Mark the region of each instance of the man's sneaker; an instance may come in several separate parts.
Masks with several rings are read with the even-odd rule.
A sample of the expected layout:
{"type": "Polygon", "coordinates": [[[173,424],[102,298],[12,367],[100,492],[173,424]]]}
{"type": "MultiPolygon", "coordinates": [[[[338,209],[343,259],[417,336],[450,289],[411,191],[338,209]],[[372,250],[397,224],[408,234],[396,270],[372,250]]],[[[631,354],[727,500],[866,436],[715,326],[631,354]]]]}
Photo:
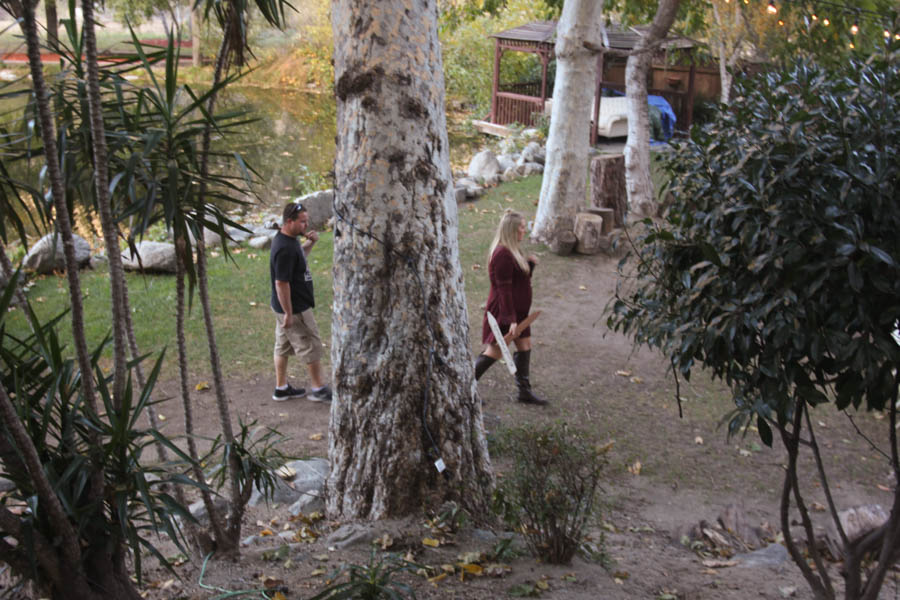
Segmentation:
{"type": "Polygon", "coordinates": [[[286,388],[282,389],[275,388],[272,398],[275,401],[283,401],[302,397],[307,394],[304,388],[295,388],[289,384],[286,388]]]}
{"type": "Polygon", "coordinates": [[[316,402],[331,402],[332,398],[332,392],[329,386],[327,385],[318,390],[313,389],[307,396],[308,400],[316,402]]]}

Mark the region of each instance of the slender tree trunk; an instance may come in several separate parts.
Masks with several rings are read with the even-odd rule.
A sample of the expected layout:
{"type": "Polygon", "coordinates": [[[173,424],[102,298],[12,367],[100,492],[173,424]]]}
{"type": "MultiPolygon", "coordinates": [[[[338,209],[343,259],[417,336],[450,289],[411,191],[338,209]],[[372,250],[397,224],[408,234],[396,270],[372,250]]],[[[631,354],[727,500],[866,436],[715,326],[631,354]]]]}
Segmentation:
{"type": "Polygon", "coordinates": [[[455,498],[476,511],[484,511],[493,481],[479,403],[476,399],[462,273],[458,257],[456,204],[452,194],[436,4],[433,0],[418,1],[414,9],[401,0],[337,0],[333,5],[337,107],[336,208],[339,220],[335,237],[332,361],[335,393],[329,431],[329,474],[326,503],[329,516],[338,519],[375,519],[406,514],[455,498]],[[439,459],[446,469],[440,474],[434,463],[439,459]]]}
{"type": "MultiPolygon", "coordinates": [[[[208,289],[208,276],[204,237],[202,230],[197,237],[197,272],[198,288],[207,336],[209,354],[223,438],[226,444],[230,446],[234,444],[234,437],[217,346],[208,289]]],[[[240,484],[238,459],[235,453],[229,451],[227,464],[231,493],[231,505],[224,538],[217,539],[219,552],[235,555],[239,553],[239,542],[244,505],[240,484]]],[[[218,85],[224,75],[229,42],[227,38],[223,38],[216,60],[216,66],[214,71],[213,86],[218,85]]],[[[207,125],[202,141],[201,160],[201,179],[205,179],[208,169],[208,160],[211,141],[211,126],[207,125]]],[[[213,115],[216,101],[216,93],[210,95],[207,110],[208,114],[213,115]]],[[[202,216],[206,188],[205,183],[201,183],[199,195],[201,203],[200,212],[202,216]]]]}
{"type": "Polygon", "coordinates": [[[563,233],[574,231],[575,214],[586,205],[586,184],[588,168],[589,138],[586,125],[591,121],[597,63],[596,54],[585,47],[585,42],[595,46],[601,45],[600,23],[603,10],[603,0],[566,0],[557,30],[556,55],[557,67],[545,166],[539,203],[532,237],[549,245],[563,233]]]}
{"type": "MultiPolygon", "coordinates": [[[[188,447],[188,453],[191,459],[192,474],[197,482],[204,486],[206,482],[200,463],[194,432],[193,414],[187,365],[188,361],[184,329],[185,319],[185,266],[190,248],[184,236],[179,236],[176,240],[176,341],[178,356],[180,386],[183,405],[185,433],[188,447]]],[[[209,492],[201,487],[201,496],[209,517],[215,540],[224,539],[222,520],[215,508],[209,492]]],[[[198,537],[200,531],[194,531],[194,538],[198,537]]],[[[198,540],[202,549],[205,543],[198,540]]]]}
{"type": "Polygon", "coordinates": [[[652,62],[652,53],[660,41],[665,38],[675,18],[681,0],[660,0],[654,20],[627,60],[625,77],[626,93],[628,100],[628,137],[624,152],[626,168],[626,188],[630,210],[645,215],[655,214],[655,203],[653,185],[650,173],[650,136],[647,82],[648,72],[652,62]]]}
{"type": "Polygon", "coordinates": [[[94,164],[95,191],[99,215],[109,263],[114,356],[114,374],[113,395],[115,407],[121,406],[127,375],[127,355],[125,303],[125,282],[123,265],[118,243],[118,231],[113,219],[109,189],[107,146],[102,111],[94,17],[93,0],[83,0],[82,5],[84,42],[87,72],[87,92],[94,164]]]}
{"type": "Polygon", "coordinates": [[[23,4],[22,32],[25,36],[30,70],[40,125],[46,165],[50,183],[51,193],[56,215],[56,222],[63,244],[67,278],[71,308],[73,337],[79,369],[82,375],[81,382],[87,407],[96,414],[97,403],[90,358],[88,351],[84,329],[84,312],[78,267],[75,254],[72,228],[66,203],[54,122],[50,111],[49,94],[43,75],[39,42],[32,0],[26,0],[23,4]]]}

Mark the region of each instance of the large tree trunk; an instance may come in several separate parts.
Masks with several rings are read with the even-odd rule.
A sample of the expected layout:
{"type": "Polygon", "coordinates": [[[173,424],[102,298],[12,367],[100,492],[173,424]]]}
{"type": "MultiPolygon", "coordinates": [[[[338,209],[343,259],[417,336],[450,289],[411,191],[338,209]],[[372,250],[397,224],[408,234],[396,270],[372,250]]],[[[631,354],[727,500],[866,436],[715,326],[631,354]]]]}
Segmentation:
{"type": "Polygon", "coordinates": [[[457,210],[453,194],[444,108],[444,92],[435,0],[399,1],[335,0],[332,13],[337,103],[336,214],[332,356],[334,389],[329,442],[330,473],[326,501],[328,515],[340,519],[374,519],[407,514],[452,498],[477,511],[485,510],[493,482],[480,405],[476,400],[462,275],[457,246],[457,210]],[[439,459],[447,468],[440,474],[435,464],[439,459]]]}
{"type": "Polygon", "coordinates": [[[624,152],[626,171],[626,186],[630,209],[640,214],[650,215],[655,212],[654,192],[650,171],[650,141],[647,78],[652,59],[652,52],[666,36],[675,18],[680,0],[660,0],[654,20],[627,60],[625,77],[626,93],[628,100],[628,137],[624,152]]]}
{"type": "Polygon", "coordinates": [[[539,203],[532,237],[550,245],[563,233],[573,231],[575,214],[586,205],[586,180],[588,167],[589,137],[587,127],[592,117],[592,104],[597,63],[596,54],[585,47],[585,42],[594,46],[600,46],[600,24],[603,8],[603,0],[566,0],[557,30],[556,54],[557,66],[545,166],[539,203]]]}

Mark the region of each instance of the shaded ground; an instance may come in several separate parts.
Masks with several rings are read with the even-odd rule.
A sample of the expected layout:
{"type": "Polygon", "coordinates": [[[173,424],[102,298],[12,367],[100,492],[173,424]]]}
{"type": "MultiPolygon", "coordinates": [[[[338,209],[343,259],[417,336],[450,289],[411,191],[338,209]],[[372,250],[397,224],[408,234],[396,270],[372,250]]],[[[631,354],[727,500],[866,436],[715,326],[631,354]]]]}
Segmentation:
{"type": "MultiPolygon", "coordinates": [[[[596,430],[598,439],[614,439],[608,482],[604,486],[605,509],[594,536],[605,534],[608,565],[577,558],[567,567],[543,565],[526,554],[506,562],[512,570],[503,578],[477,577],[461,581],[457,573],[433,584],[420,577],[406,576],[421,598],[503,598],[517,585],[526,584],[542,597],[563,599],[636,598],[722,599],[812,597],[797,568],[789,560],[775,566],[710,568],[702,563],[705,557],[678,543],[681,533],[702,520],[714,521],[727,504],[739,503],[752,525],[777,525],[783,456],[779,451],[761,447],[754,432],[728,441],[718,420],[731,408],[724,388],[699,376],[681,387],[685,417],[678,418],[674,381],[661,357],[646,350],[635,351],[624,337],[608,333],[601,313],[614,290],[616,259],[601,256],[560,258],[544,252],[535,279],[535,307],[545,312],[533,327],[535,346],[531,378],[538,392],[553,400],[548,408],[525,407],[509,400],[513,380],[501,365],[496,365],[479,383],[491,431],[525,421],[562,420],[596,430]],[[546,582],[547,590],[532,587],[539,581],[546,582]]],[[[322,539],[275,561],[262,560],[261,552],[279,547],[278,541],[248,548],[240,565],[212,563],[203,580],[221,591],[200,587],[200,565],[179,566],[180,583],[162,570],[151,571],[149,597],[213,598],[227,590],[262,589],[261,576],[277,578],[287,598],[308,598],[325,584],[326,574],[343,561],[366,563],[370,552],[368,545],[332,550],[322,539]]],[[[836,500],[841,507],[872,503],[889,506],[892,486],[888,466],[855,432],[848,418],[823,409],[815,416],[820,444],[832,451],[827,466],[835,484],[836,500]]],[[[229,381],[229,396],[236,415],[278,428],[292,437],[285,450],[298,456],[326,456],[329,407],[303,400],[273,403],[269,372],[229,381]]],[[[458,554],[475,550],[490,551],[494,544],[489,535],[465,526],[454,538],[455,544],[432,549],[420,542],[430,534],[422,518],[374,525],[374,534],[390,533],[392,551],[412,553],[417,562],[438,565],[455,562],[458,554]]],[[[289,523],[286,507],[253,510],[246,521],[245,535],[255,534],[267,527],[297,529],[298,523],[289,523]]],[[[211,391],[199,395],[198,424],[202,432],[214,436],[218,429],[211,391]]],[[[472,341],[480,338],[481,298],[469,298],[472,341]]],[[[884,426],[872,416],[859,416],[855,422],[876,441],[884,426]]],[[[180,426],[174,402],[162,411],[172,432],[180,426]]],[[[806,500],[814,506],[826,503],[820,487],[809,485],[806,500]]],[[[894,597],[896,581],[886,583],[884,597],[894,597]]],[[[325,534],[338,524],[323,523],[319,528],[325,534]]],[[[305,381],[292,362],[290,372],[305,381]]],[[[825,512],[814,512],[823,527],[825,512]]],[[[174,393],[174,384],[162,387],[174,393]]]]}

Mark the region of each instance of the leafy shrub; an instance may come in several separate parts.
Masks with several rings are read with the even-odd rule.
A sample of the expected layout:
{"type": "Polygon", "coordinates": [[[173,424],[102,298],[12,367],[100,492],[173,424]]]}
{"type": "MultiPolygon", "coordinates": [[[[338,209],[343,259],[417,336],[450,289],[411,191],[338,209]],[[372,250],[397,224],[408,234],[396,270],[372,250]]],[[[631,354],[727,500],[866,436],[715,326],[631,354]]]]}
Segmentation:
{"type": "Polygon", "coordinates": [[[564,424],[542,425],[529,424],[503,432],[499,440],[499,451],[513,459],[512,471],[507,473],[495,493],[494,507],[509,526],[522,529],[528,546],[532,553],[548,563],[568,563],[584,541],[584,528],[596,509],[596,502],[601,476],[606,463],[605,454],[608,447],[596,448],[583,433],[564,424]]]}
{"type": "Polygon", "coordinates": [[[417,566],[404,561],[393,554],[383,555],[381,559],[376,561],[378,553],[373,549],[368,565],[343,565],[328,578],[335,582],[309,600],[340,600],[344,599],[377,600],[384,598],[394,600],[408,598],[415,599],[415,594],[409,586],[394,580],[397,574],[406,571],[411,571],[417,566]]]}

